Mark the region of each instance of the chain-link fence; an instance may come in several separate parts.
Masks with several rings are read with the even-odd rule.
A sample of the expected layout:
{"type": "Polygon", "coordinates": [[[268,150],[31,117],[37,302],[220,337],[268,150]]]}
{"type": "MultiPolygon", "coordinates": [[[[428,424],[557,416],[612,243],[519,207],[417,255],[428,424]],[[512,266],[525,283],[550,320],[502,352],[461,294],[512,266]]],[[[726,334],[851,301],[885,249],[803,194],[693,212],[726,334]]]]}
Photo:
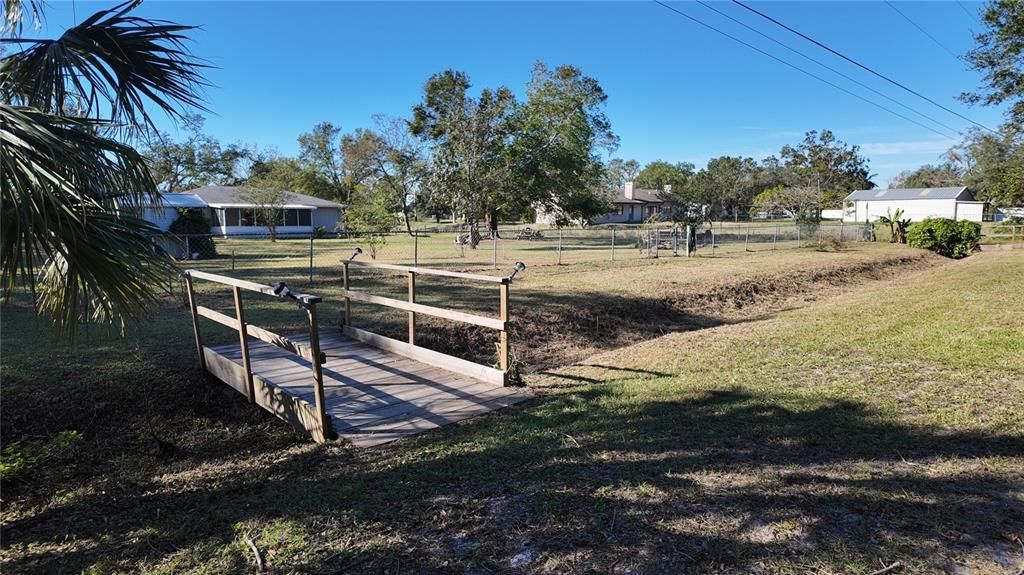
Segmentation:
{"type": "Polygon", "coordinates": [[[685,227],[612,226],[584,228],[562,228],[511,227],[499,229],[497,235],[477,234],[441,227],[415,230],[412,234],[402,233],[272,239],[266,235],[224,237],[208,235],[163,236],[155,240],[178,260],[189,260],[189,267],[261,282],[267,275],[293,281],[312,280],[319,270],[338,269],[339,263],[360,249],[359,259],[388,263],[467,269],[505,268],[519,260],[532,266],[568,264],[679,256],[703,257],[789,249],[812,246],[830,249],[845,243],[871,240],[871,225],[824,222],[817,224],[797,224],[790,222],[715,223],[694,229],[692,251],[687,255],[685,227]]]}

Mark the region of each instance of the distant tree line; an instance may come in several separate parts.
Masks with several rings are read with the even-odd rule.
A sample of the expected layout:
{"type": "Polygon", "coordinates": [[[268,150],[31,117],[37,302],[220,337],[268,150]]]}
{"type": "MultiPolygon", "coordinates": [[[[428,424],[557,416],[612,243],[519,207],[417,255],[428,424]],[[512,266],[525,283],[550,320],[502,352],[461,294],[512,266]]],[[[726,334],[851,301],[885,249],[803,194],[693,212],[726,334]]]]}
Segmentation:
{"type": "Polygon", "coordinates": [[[298,137],[299,155],[291,158],[242,144],[225,145],[202,133],[202,118],[191,115],[185,125],[185,138],[174,142],[168,134],[150,134],[141,146],[162,191],[175,192],[209,184],[236,185],[259,189],[285,189],[346,204],[346,226],[371,231],[394,226],[397,213],[409,233],[414,214],[449,216],[471,224],[484,223],[495,229],[499,220],[522,218],[539,209],[555,213],[561,222],[587,221],[611,209],[602,187],[607,173],[601,155],[615,150],[619,142],[601,109],[607,97],[597,81],[571,65],[552,68],[537,62],[526,88],[526,101],[519,101],[508,87],[485,88],[473,94],[468,75],[451,69],[428,78],[423,95],[408,117],[374,116],[374,127],[345,132],[330,122],[322,122],[298,137]]]}
{"type": "Polygon", "coordinates": [[[783,146],[778,155],[773,155],[759,161],[749,157],[727,156],[713,158],[698,171],[692,163],[684,162],[672,163],[660,160],[651,162],[641,168],[635,160],[612,159],[608,164],[607,183],[618,190],[628,180],[640,188],[655,189],[662,199],[672,202],[672,219],[679,222],[695,223],[713,217],[745,218],[750,210],[780,212],[799,219],[817,219],[822,209],[841,207],[842,199],[854,189],[868,189],[874,187],[868,167],[868,159],[860,154],[858,146],[842,142],[829,130],[807,132],[800,144],[783,146]]]}

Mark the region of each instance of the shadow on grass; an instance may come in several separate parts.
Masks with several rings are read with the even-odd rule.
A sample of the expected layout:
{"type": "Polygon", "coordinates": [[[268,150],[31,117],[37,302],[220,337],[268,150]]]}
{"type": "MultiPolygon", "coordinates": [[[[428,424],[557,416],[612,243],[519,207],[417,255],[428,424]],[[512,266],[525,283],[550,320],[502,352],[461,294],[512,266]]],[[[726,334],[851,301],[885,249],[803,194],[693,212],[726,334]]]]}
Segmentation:
{"type": "MultiPolygon", "coordinates": [[[[425,435],[389,448],[356,452],[336,447],[293,448],[288,435],[232,434],[237,417],[224,417],[204,403],[224,400],[220,392],[153,403],[153,413],[127,416],[129,428],[140,418],[161,418],[169,435],[192,420],[175,420],[174,409],[193,409],[216,434],[209,436],[205,452],[185,452],[171,463],[146,457],[141,469],[80,478],[84,489],[43,511],[3,525],[4,546],[19,546],[4,570],[22,573],[79,572],[98,562],[114,561],[123,566],[154,565],[183,548],[197,557],[179,569],[197,569],[217,555],[217,570],[249,572],[251,559],[245,546],[225,554],[223,546],[238,545],[240,526],[256,526],[256,540],[277,570],[311,573],[507,571],[512,557],[527,551],[534,560],[526,568],[643,573],[747,571],[757,565],[800,557],[799,564],[876,565],[880,555],[935,570],[946,557],[997,541],[1024,521],[1019,481],[971,462],[978,458],[1019,457],[1024,450],[1022,436],[943,432],[894,424],[861,404],[721,390],[678,401],[622,401],[612,386],[590,385],[425,435]],[[58,553],[45,548],[68,534],[91,543],[58,553]],[[287,529],[291,542],[261,540],[259,530],[287,529]],[[206,470],[192,481],[183,476],[186,469],[206,470]],[[180,477],[167,480],[170,468],[180,477]]],[[[119,429],[101,431],[117,437],[119,429]]]]}

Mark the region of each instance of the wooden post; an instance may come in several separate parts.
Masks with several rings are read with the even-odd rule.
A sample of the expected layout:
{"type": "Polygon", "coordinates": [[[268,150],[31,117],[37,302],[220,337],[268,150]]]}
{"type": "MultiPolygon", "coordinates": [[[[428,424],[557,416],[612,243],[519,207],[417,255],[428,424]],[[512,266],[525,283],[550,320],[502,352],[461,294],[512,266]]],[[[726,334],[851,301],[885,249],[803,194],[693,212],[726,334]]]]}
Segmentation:
{"type": "Polygon", "coordinates": [[[313,434],[315,440],[321,442],[335,438],[333,427],[326,413],[325,399],[323,385],[323,377],[317,315],[315,304],[308,304],[306,308],[309,320],[310,336],[310,349],[312,357],[312,368],[314,380],[315,404],[320,426],[319,433],[313,434]]]}
{"type": "MultiPolygon", "coordinates": [[[[350,298],[346,296],[344,299],[344,325],[351,325],[351,311],[350,298]]],[[[347,260],[343,262],[343,287],[346,291],[350,289],[349,284],[349,263],[347,260]]]]}
{"type": "Polygon", "coordinates": [[[200,334],[197,309],[194,290],[193,281],[191,274],[186,272],[185,275],[185,281],[187,289],[189,305],[192,318],[194,337],[196,345],[199,362],[201,366],[205,371],[207,367],[200,334]]]}
{"type": "MultiPolygon", "coordinates": [[[[408,343],[411,345],[415,345],[416,312],[408,311],[408,343]]],[[[415,272],[409,271],[408,274],[408,299],[409,303],[415,303],[415,272]]]]}
{"type": "MultiPolygon", "coordinates": [[[[509,295],[510,283],[507,279],[500,284],[500,298],[499,319],[506,324],[500,332],[499,353],[499,364],[501,370],[507,372],[509,367],[509,343],[507,323],[509,318],[509,295]]],[[[507,373],[506,374],[506,383],[507,381],[507,373]]]]}
{"type": "Polygon", "coordinates": [[[238,323],[238,329],[243,366],[245,373],[245,379],[247,395],[251,403],[255,403],[255,396],[254,383],[246,330],[246,323],[245,319],[241,293],[241,288],[234,286],[232,288],[235,306],[236,316],[238,323]]]}

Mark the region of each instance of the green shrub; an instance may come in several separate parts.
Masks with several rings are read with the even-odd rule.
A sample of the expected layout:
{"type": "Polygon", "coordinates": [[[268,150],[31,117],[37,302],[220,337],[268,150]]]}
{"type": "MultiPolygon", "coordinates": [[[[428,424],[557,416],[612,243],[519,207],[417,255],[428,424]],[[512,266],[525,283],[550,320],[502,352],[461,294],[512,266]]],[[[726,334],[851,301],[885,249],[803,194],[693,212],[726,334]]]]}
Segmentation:
{"type": "Polygon", "coordinates": [[[976,248],[981,235],[981,227],[978,223],[967,221],[957,221],[946,218],[928,218],[911,226],[907,234],[907,239],[910,246],[920,248],[928,249],[945,256],[955,258],[961,258],[967,256],[976,248]]]}
{"type": "Polygon", "coordinates": [[[326,237],[327,231],[325,226],[320,225],[313,228],[313,235],[315,239],[322,239],[326,237]]]}
{"type": "MultiPolygon", "coordinates": [[[[216,257],[216,247],[211,235],[211,224],[200,209],[178,208],[178,218],[169,226],[169,232],[181,236],[192,236],[189,241],[189,251],[200,254],[203,259],[216,257]]],[[[186,254],[186,259],[191,259],[191,254],[186,254]]]]}

